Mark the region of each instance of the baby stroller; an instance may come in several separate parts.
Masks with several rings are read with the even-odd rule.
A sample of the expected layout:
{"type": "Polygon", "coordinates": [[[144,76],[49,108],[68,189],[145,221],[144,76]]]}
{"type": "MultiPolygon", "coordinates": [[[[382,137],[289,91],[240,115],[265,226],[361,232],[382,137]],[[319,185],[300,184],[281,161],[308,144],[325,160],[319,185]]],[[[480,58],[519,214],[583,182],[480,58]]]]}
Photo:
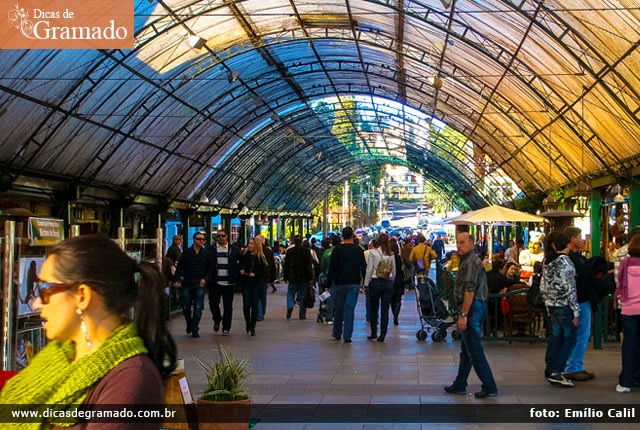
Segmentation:
{"type": "MultiPolygon", "coordinates": [[[[447,338],[447,329],[455,324],[455,320],[445,321],[449,316],[449,312],[445,304],[442,299],[441,293],[432,280],[426,277],[419,277],[416,284],[415,289],[417,308],[420,319],[421,327],[416,334],[416,338],[421,341],[426,340],[430,332],[432,332],[431,337],[434,342],[439,342],[447,338]]],[[[458,330],[453,330],[451,335],[454,340],[460,340],[461,334],[458,330]]]]}

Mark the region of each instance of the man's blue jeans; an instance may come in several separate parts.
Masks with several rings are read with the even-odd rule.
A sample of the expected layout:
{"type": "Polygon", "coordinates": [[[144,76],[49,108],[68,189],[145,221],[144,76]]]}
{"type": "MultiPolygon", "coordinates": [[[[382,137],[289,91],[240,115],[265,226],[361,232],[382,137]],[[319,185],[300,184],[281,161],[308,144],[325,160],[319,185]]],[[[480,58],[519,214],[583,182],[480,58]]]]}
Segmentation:
{"type": "Polygon", "coordinates": [[[623,335],[621,358],[622,356],[622,369],[619,378],[619,385],[629,388],[640,382],[638,378],[640,374],[640,315],[621,315],[623,335]]]}
{"type": "Polygon", "coordinates": [[[561,307],[548,307],[551,323],[551,335],[547,345],[547,351],[545,356],[547,372],[552,375],[562,373],[565,368],[567,360],[575,344],[577,329],[572,323],[574,317],[573,312],[569,306],[561,307]]]}
{"type": "Polygon", "coordinates": [[[592,311],[591,304],[588,300],[587,302],[579,303],[580,311],[578,325],[576,329],[576,342],[567,360],[565,371],[567,373],[572,373],[584,371],[584,357],[588,344],[591,332],[591,315],[592,311]]]}
{"type": "Polygon", "coordinates": [[[187,286],[183,285],[181,288],[183,309],[183,314],[185,318],[188,330],[198,334],[199,328],[199,324],[204,306],[205,287],[195,286],[187,286]]]}
{"type": "Polygon", "coordinates": [[[299,302],[299,318],[302,319],[306,318],[306,308],[304,303],[306,296],[309,284],[306,282],[295,282],[291,281],[288,285],[287,290],[287,309],[293,309],[295,304],[296,296],[299,302]]]}
{"type": "Polygon", "coordinates": [[[334,323],[332,333],[334,337],[343,337],[345,341],[351,340],[353,332],[354,322],[354,314],[359,292],[359,284],[348,284],[344,285],[334,285],[331,289],[332,296],[334,300],[334,323]]]}
{"type": "Polygon", "coordinates": [[[486,301],[474,300],[469,310],[467,318],[467,329],[462,332],[460,359],[458,373],[453,385],[459,390],[466,390],[468,377],[472,367],[482,383],[481,388],[488,393],[497,393],[498,391],[491,369],[485,355],[481,340],[481,336],[482,324],[486,315],[487,309],[486,301]]]}

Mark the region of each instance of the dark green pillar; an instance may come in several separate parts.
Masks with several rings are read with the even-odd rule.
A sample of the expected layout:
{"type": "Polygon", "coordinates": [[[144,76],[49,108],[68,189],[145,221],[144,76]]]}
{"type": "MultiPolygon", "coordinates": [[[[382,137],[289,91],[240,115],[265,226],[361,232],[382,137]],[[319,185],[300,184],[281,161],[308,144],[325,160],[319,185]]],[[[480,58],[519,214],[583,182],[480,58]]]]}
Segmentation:
{"type": "MultiPolygon", "coordinates": [[[[600,255],[600,243],[602,236],[601,226],[602,222],[602,196],[600,190],[592,190],[591,203],[590,202],[591,210],[591,255],[596,256],[600,255]]],[[[593,344],[594,349],[602,349],[602,306],[597,307],[599,308],[593,310],[594,331],[593,344]]]]}
{"type": "Polygon", "coordinates": [[[640,184],[639,180],[634,180],[630,187],[630,195],[629,199],[630,211],[630,223],[629,225],[631,229],[636,226],[640,226],[640,184]]]}

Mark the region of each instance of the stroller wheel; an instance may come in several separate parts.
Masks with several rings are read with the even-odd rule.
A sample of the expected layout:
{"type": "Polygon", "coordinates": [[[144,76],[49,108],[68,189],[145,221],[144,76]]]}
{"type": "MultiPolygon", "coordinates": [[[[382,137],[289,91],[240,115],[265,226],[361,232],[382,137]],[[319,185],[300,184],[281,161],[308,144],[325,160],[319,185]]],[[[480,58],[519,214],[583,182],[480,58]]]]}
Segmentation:
{"type": "Polygon", "coordinates": [[[461,332],[457,330],[453,330],[451,333],[452,338],[455,340],[459,340],[463,337],[462,336],[461,332]]]}
{"type": "Polygon", "coordinates": [[[420,341],[424,341],[427,339],[428,335],[428,333],[424,330],[420,329],[422,330],[418,330],[416,334],[416,338],[420,341]]]}
{"type": "Polygon", "coordinates": [[[443,333],[442,331],[436,331],[432,333],[432,340],[435,342],[440,342],[446,338],[446,332],[443,333]]]}

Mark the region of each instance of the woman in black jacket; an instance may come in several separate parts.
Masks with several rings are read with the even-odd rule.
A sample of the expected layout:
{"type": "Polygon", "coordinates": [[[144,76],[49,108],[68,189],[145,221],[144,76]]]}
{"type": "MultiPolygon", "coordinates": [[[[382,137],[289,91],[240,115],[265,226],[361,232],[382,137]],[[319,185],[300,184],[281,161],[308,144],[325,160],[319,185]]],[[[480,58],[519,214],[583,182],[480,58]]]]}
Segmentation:
{"type": "Polygon", "coordinates": [[[251,334],[251,336],[255,336],[255,329],[258,311],[258,289],[261,283],[267,267],[267,261],[261,243],[253,238],[251,238],[248,244],[245,252],[240,259],[240,273],[239,282],[241,286],[243,294],[243,310],[246,326],[246,332],[251,334]]]}
{"type": "Polygon", "coordinates": [[[400,249],[396,239],[392,238],[390,244],[391,250],[394,255],[395,261],[396,271],[393,284],[393,292],[391,298],[391,309],[393,316],[393,322],[395,326],[399,325],[399,320],[398,322],[399,314],[401,309],[402,297],[404,293],[404,286],[406,281],[403,276],[404,276],[402,258],[400,255],[400,249]]]}

